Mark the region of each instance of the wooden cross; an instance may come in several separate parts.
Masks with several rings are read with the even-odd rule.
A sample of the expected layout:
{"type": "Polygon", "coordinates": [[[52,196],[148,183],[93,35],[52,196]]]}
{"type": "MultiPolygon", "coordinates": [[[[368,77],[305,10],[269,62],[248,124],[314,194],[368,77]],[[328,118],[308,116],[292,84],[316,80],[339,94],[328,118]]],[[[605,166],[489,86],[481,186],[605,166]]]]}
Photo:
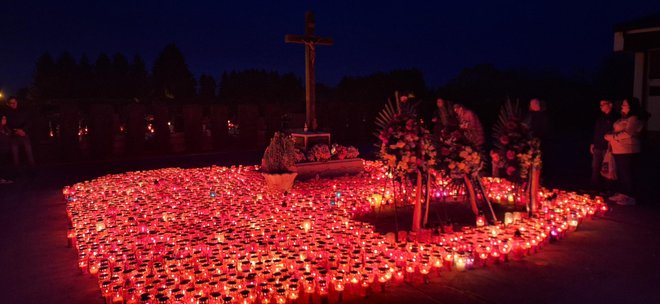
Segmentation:
{"type": "Polygon", "coordinates": [[[285,35],[285,43],[294,43],[305,44],[305,74],[306,80],[305,84],[306,92],[306,125],[310,131],[316,131],[317,127],[316,114],[315,108],[316,104],[315,89],[315,49],[316,45],[332,45],[334,41],[330,38],[326,38],[315,36],[315,26],[314,15],[310,10],[305,13],[305,35],[293,35],[291,34],[285,35]]]}

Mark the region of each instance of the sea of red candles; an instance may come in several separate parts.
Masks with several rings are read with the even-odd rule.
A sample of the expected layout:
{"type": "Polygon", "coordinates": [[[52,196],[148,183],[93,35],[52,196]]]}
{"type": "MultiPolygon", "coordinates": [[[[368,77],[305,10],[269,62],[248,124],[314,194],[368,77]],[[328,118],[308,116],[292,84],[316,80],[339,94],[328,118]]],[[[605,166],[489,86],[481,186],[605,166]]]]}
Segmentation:
{"type": "MultiPolygon", "coordinates": [[[[77,250],[80,270],[96,277],[106,303],[285,303],[302,301],[313,302],[326,298],[331,302],[339,302],[346,298],[362,296],[402,282],[424,282],[429,276],[452,270],[458,271],[519,258],[535,252],[551,239],[563,237],[585,218],[608,209],[601,199],[557,190],[540,192],[542,204],[531,218],[522,213],[508,214],[501,224],[465,228],[458,232],[437,234],[429,238],[396,242],[392,234],[378,234],[372,225],[354,219],[355,215],[367,213],[395,192],[378,163],[365,162],[365,173],[357,176],[297,182],[289,194],[269,192],[255,166],[215,167],[192,169],[174,168],[109,175],[63,188],[71,227],[68,233],[69,242],[77,250]]],[[[500,179],[484,179],[489,197],[508,197],[515,194],[512,184],[500,179]]]]}

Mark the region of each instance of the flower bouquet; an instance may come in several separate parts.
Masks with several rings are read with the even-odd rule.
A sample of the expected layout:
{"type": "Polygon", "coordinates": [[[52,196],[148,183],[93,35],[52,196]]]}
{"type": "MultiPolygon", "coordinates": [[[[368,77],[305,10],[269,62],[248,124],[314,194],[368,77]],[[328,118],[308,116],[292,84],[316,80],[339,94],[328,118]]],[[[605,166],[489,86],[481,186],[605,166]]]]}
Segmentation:
{"type": "Polygon", "coordinates": [[[428,175],[429,169],[436,164],[436,150],[429,132],[418,118],[414,105],[409,102],[408,98],[401,100],[396,93],[395,103],[388,102],[385,107],[379,114],[376,120],[379,130],[376,134],[380,140],[379,151],[380,157],[390,174],[403,185],[407,184],[407,180],[416,182],[412,230],[416,232],[421,229],[422,183],[424,179],[427,184],[427,212],[428,210],[428,178],[423,178],[428,175]]]}
{"type": "Polygon", "coordinates": [[[481,154],[475,147],[474,148],[461,129],[452,130],[446,129],[441,132],[438,143],[440,152],[442,159],[438,164],[437,168],[446,176],[450,176],[456,178],[462,178],[462,175],[475,176],[480,172],[483,167],[483,162],[481,154]]]}
{"type": "Polygon", "coordinates": [[[317,144],[312,147],[307,153],[307,160],[314,162],[314,161],[318,162],[327,161],[331,159],[331,153],[329,148],[328,145],[322,144],[317,144]]]}
{"type": "Polygon", "coordinates": [[[494,149],[489,153],[492,159],[493,171],[493,176],[499,176],[502,172],[504,177],[514,182],[522,183],[527,176],[524,161],[521,157],[529,153],[535,153],[530,151],[536,147],[532,140],[531,133],[528,127],[522,123],[522,116],[518,102],[513,103],[508,99],[501,109],[498,120],[495,125],[493,134],[494,140],[494,149]]]}
{"type": "Polygon", "coordinates": [[[475,189],[475,183],[479,183],[479,173],[483,167],[483,160],[480,152],[473,146],[472,142],[466,135],[464,130],[456,128],[444,128],[441,132],[438,142],[440,152],[442,159],[436,167],[442,175],[452,177],[455,183],[464,183],[466,188],[472,211],[475,215],[479,214],[475,189]]]}
{"type": "Polygon", "coordinates": [[[352,146],[345,146],[338,144],[333,144],[329,146],[325,144],[316,144],[306,152],[297,148],[295,152],[296,154],[296,163],[313,162],[323,162],[331,160],[336,160],[353,159],[358,158],[359,152],[357,148],[352,146]]]}
{"type": "Polygon", "coordinates": [[[430,132],[413,116],[403,113],[399,113],[394,115],[385,128],[378,134],[381,141],[380,150],[380,155],[388,168],[397,176],[402,177],[405,175],[414,173],[418,170],[427,171],[429,166],[433,166],[435,163],[436,150],[431,141],[430,132]]]}
{"type": "Polygon", "coordinates": [[[509,100],[507,100],[500,112],[498,121],[494,127],[493,135],[495,140],[495,148],[490,153],[492,160],[494,176],[498,176],[499,171],[503,170],[506,178],[512,181],[524,185],[520,188],[525,190],[529,196],[527,204],[527,208],[530,214],[535,207],[540,186],[540,172],[542,165],[541,144],[540,139],[532,137],[530,129],[526,125],[522,123],[522,116],[518,102],[514,103],[509,100]]]}

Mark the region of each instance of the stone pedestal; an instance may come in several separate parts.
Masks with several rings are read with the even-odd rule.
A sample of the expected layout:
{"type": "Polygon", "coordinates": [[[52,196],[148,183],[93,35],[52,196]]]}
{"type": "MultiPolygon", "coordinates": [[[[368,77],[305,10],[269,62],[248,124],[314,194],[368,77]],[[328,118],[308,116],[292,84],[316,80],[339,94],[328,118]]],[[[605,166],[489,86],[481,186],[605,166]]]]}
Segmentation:
{"type": "Polygon", "coordinates": [[[298,179],[302,180],[314,178],[317,176],[321,178],[326,178],[343,176],[348,175],[354,175],[358,174],[364,170],[364,160],[359,158],[354,159],[334,160],[323,162],[312,162],[295,164],[298,175],[298,179]]]}
{"type": "Polygon", "coordinates": [[[293,137],[296,147],[302,149],[307,150],[317,144],[325,144],[330,145],[331,141],[331,137],[330,133],[322,132],[292,132],[291,135],[293,137]]]}

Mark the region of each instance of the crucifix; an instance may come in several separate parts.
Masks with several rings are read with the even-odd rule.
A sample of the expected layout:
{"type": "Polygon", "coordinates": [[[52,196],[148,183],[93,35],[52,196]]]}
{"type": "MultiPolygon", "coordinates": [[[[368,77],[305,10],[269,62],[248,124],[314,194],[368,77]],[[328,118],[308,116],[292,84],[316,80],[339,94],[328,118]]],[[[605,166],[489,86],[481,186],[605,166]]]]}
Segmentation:
{"type": "Polygon", "coordinates": [[[316,131],[317,127],[316,114],[315,108],[316,104],[315,91],[315,52],[316,45],[332,45],[334,41],[330,38],[324,38],[315,35],[315,26],[314,15],[310,10],[305,13],[305,35],[295,35],[289,34],[285,35],[285,43],[297,43],[305,45],[305,75],[306,79],[305,83],[306,93],[306,125],[310,131],[316,131]]]}

